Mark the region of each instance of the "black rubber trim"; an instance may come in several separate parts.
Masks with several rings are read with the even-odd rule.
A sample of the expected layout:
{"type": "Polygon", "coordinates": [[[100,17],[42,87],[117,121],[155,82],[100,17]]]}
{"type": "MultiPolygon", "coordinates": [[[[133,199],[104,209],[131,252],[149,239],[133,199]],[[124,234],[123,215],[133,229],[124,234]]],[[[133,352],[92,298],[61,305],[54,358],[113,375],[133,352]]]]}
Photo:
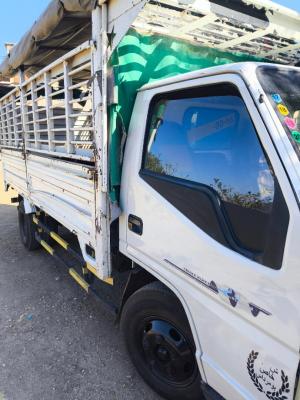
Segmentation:
{"type": "Polygon", "coordinates": [[[206,400],[227,400],[224,398],[210,386],[207,384],[203,382],[202,381],[201,388],[202,388],[202,392],[206,400]]]}
{"type": "Polygon", "coordinates": [[[275,187],[275,194],[273,204],[272,212],[270,216],[270,224],[268,229],[268,233],[264,251],[263,253],[262,262],[265,265],[269,266],[274,269],[278,270],[281,268],[284,254],[286,240],[289,224],[290,217],[288,208],[283,195],[282,191],[278,182],[277,178],[274,179],[275,187]]]}

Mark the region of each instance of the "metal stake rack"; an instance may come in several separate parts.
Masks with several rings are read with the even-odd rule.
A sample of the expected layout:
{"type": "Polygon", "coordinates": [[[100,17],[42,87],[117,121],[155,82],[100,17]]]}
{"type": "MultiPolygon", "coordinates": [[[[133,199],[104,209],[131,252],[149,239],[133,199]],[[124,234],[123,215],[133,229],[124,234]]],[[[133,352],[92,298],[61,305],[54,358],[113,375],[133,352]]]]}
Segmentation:
{"type": "Polygon", "coordinates": [[[91,72],[91,42],[86,42],[57,60],[28,79],[24,79],[24,73],[20,74],[20,85],[0,100],[0,143],[2,147],[13,149],[24,149],[38,153],[45,153],[57,156],[87,161],[93,161],[94,155],[93,151],[94,133],[92,113],[91,72]]]}

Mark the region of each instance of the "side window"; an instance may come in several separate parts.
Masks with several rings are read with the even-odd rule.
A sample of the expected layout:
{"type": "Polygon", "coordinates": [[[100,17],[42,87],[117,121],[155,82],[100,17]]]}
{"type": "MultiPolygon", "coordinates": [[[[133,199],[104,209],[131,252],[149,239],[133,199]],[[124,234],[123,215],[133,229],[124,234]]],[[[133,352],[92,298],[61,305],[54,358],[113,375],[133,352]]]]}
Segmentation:
{"type": "Polygon", "coordinates": [[[216,240],[248,257],[274,268],[280,268],[288,222],[288,212],[271,165],[266,156],[259,140],[254,126],[244,102],[237,88],[231,84],[221,84],[194,89],[190,91],[171,93],[154,99],[151,106],[146,138],[142,175],[150,184],[202,229],[216,240]],[[279,216],[285,227],[284,235],[281,234],[281,252],[272,248],[272,235],[277,234],[274,230],[274,220],[278,221],[279,216]],[[282,207],[274,218],[274,210],[278,208],[278,201],[282,207]]]}

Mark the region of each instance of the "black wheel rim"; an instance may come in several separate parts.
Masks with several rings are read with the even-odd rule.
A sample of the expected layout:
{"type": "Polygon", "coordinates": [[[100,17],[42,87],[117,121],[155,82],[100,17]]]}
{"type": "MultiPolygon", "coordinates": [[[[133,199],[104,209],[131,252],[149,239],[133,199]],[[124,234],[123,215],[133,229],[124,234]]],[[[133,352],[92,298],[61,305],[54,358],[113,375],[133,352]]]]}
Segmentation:
{"type": "Polygon", "coordinates": [[[156,377],[168,384],[184,387],[190,385],[197,375],[197,370],[193,347],[180,330],[170,323],[166,321],[157,319],[144,320],[143,325],[141,338],[142,342],[142,350],[143,358],[148,367],[156,377]]]}

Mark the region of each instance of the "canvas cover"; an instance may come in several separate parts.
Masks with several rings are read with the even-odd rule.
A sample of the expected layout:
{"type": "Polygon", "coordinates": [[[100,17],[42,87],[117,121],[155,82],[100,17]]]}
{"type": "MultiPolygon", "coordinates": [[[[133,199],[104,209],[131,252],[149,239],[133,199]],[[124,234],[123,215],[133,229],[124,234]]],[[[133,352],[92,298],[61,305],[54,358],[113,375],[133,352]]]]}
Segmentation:
{"type": "Polygon", "coordinates": [[[52,0],[47,8],[32,27],[12,49],[9,55],[0,66],[0,74],[2,77],[11,76],[21,65],[25,68],[31,67],[31,74],[43,67],[64,54],[68,51],[78,46],[91,37],[91,12],[96,5],[97,0],[52,0]]]}

